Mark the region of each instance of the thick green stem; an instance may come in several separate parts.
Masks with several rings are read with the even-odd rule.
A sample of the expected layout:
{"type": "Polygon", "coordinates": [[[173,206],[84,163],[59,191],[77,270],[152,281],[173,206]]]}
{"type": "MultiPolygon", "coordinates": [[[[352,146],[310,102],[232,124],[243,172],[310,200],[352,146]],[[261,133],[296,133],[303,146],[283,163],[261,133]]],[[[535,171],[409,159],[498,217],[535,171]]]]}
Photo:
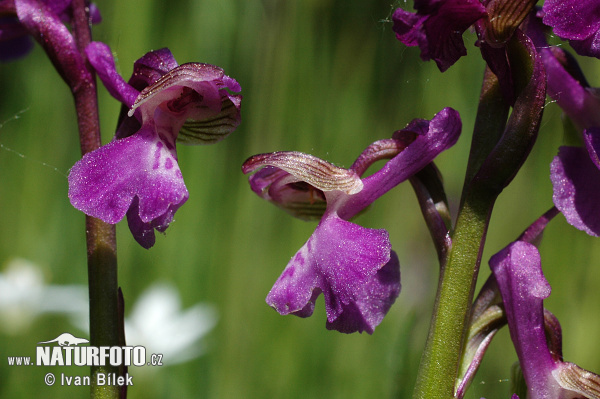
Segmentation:
{"type": "Polygon", "coordinates": [[[414,397],[426,399],[437,398],[453,398],[456,380],[459,368],[463,345],[464,331],[468,323],[473,295],[481,258],[481,253],[495,196],[470,195],[466,198],[456,224],[450,255],[441,273],[432,321],[426,346],[421,363],[414,397]]]}
{"type": "MultiPolygon", "coordinates": [[[[86,216],[86,223],[88,258],[88,275],[90,306],[90,345],[95,347],[106,346],[110,347],[120,346],[119,313],[117,274],[116,242],[114,226],[105,223],[92,217],[86,216]]],[[[119,374],[119,368],[108,365],[104,366],[91,366],[91,398],[120,398],[119,386],[97,385],[98,374],[119,374]]]]}
{"type": "MultiPolygon", "coordinates": [[[[90,309],[90,345],[95,347],[108,346],[120,346],[119,309],[117,273],[116,240],[115,226],[86,215],[86,228],[90,309]]],[[[71,87],[74,97],[76,107],[82,155],[101,147],[101,142],[95,74],[87,61],[84,50],[91,41],[91,35],[89,27],[89,19],[84,0],[74,0],[72,4],[73,10],[73,32],[77,47],[85,62],[90,74],[81,74],[82,78],[75,87],[71,87]]],[[[91,398],[119,398],[120,390],[118,386],[97,384],[99,374],[119,373],[119,368],[108,365],[104,366],[91,366],[91,398]]]]}

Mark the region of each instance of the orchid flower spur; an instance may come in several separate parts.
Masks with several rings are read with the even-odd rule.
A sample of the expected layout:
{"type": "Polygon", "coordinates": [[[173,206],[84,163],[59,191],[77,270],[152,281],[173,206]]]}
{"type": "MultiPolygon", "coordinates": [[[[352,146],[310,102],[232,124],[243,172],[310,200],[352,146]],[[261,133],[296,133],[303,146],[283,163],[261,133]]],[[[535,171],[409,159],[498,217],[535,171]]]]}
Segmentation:
{"type": "Polygon", "coordinates": [[[177,162],[176,141],[193,144],[210,144],[222,140],[237,127],[240,121],[240,108],[241,96],[229,92],[240,92],[240,86],[235,80],[225,75],[222,69],[208,64],[190,63],[178,66],[170,52],[165,49],[149,53],[136,62],[132,78],[128,84],[116,72],[110,48],[100,43],[92,43],[87,50],[88,57],[109,92],[130,109],[120,125],[112,142],[86,155],[74,165],[69,174],[69,197],[73,206],[87,214],[112,224],[117,223],[126,215],[130,229],[136,241],[145,248],[150,248],[155,242],[154,228],[163,233],[171,222],[176,211],[189,197],[177,162]]]}
{"type": "Polygon", "coordinates": [[[370,335],[386,314],[400,292],[400,274],[398,258],[392,250],[387,231],[364,228],[348,221],[385,193],[429,164],[439,153],[453,145],[458,138],[461,128],[460,117],[456,111],[446,107],[430,121],[416,119],[404,129],[395,133],[392,139],[378,141],[369,146],[348,169],[340,168],[313,156],[296,152],[279,152],[253,156],[244,163],[242,171],[248,173],[261,169],[249,178],[252,190],[260,196],[298,217],[305,219],[320,218],[320,222],[311,237],[290,261],[266,298],[267,303],[283,315],[290,314],[305,317],[312,315],[317,297],[323,292],[327,316],[327,328],[346,333],[367,331],[370,335]],[[391,158],[380,171],[364,179],[360,177],[372,163],[378,160],[391,158]]]}
{"type": "Polygon", "coordinates": [[[552,27],[555,34],[564,39],[567,39],[578,54],[600,58],[600,3],[595,0],[545,0],[543,7],[544,15],[543,20],[544,24],[552,27]]]}
{"type": "Polygon", "coordinates": [[[539,252],[534,245],[524,241],[515,241],[490,259],[490,266],[497,281],[504,305],[511,337],[516,349],[520,364],[528,389],[527,399],[599,398],[600,398],[600,376],[587,371],[572,363],[563,361],[562,356],[562,335],[559,322],[552,314],[543,308],[543,300],[550,295],[551,288],[542,272],[539,252]]]}

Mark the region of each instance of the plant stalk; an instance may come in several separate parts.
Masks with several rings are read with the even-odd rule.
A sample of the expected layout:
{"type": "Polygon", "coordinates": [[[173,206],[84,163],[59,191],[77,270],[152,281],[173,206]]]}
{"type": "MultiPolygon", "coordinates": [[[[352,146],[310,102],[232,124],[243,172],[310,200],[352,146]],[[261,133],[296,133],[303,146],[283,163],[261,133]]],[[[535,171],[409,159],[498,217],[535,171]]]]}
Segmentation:
{"type": "MultiPolygon", "coordinates": [[[[116,245],[116,233],[115,226],[86,215],[86,235],[90,308],[90,345],[95,347],[108,346],[120,346],[119,311],[116,245]]],[[[84,0],[73,0],[73,34],[79,51],[84,59],[88,74],[81,74],[84,78],[72,90],[75,102],[82,155],[101,147],[101,137],[98,110],[97,91],[94,71],[86,60],[85,49],[91,41],[88,12],[84,0]]],[[[113,399],[121,397],[119,386],[104,384],[98,385],[98,374],[119,373],[119,368],[109,365],[103,366],[91,366],[91,398],[113,399]]]]}

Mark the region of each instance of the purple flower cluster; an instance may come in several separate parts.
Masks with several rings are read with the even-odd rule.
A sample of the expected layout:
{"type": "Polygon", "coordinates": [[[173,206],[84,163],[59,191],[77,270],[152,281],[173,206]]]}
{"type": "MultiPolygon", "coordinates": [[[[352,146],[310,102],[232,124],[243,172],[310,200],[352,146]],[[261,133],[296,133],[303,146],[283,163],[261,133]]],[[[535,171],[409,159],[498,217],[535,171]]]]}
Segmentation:
{"type": "MultiPolygon", "coordinates": [[[[479,251],[470,265],[476,279],[493,202],[521,167],[536,138],[546,93],[555,100],[572,122],[580,145],[562,146],[550,166],[554,208],[514,242],[491,258],[490,295],[486,306],[475,304],[471,322],[485,324],[485,311],[494,310],[486,333],[481,326],[465,356],[466,370],[458,380],[454,397],[461,398],[499,324],[507,323],[530,398],[600,398],[600,377],[562,359],[562,333],[559,321],[543,306],[552,289],[543,274],[540,253],[534,244],[549,221],[559,210],[570,224],[591,235],[600,236],[600,214],[596,200],[600,194],[600,101],[598,89],[590,88],[575,59],[562,48],[549,46],[544,34],[551,29],[559,37],[568,41],[578,54],[600,58],[600,1],[548,0],[537,10],[535,0],[414,0],[414,13],[398,8],[392,16],[396,38],[408,46],[419,46],[422,60],[434,60],[442,73],[467,53],[462,34],[472,27],[487,68],[477,125],[482,114],[489,126],[476,126],[472,150],[463,197],[476,202],[473,220],[486,226],[478,230],[479,251]],[[485,129],[487,136],[476,135],[485,129]]],[[[155,230],[164,233],[189,195],[178,163],[176,144],[214,144],[231,134],[240,124],[241,86],[217,66],[199,63],[178,64],[168,48],[149,52],[135,62],[128,82],[117,71],[110,47],[98,42],[77,46],[68,26],[74,22],[71,0],[0,0],[0,61],[21,57],[31,49],[31,36],[41,43],[64,80],[73,88],[92,79],[95,72],[111,95],[124,105],[113,141],[84,155],[70,170],[68,198],[76,209],[112,225],[126,217],[135,240],[145,249],[155,245],[155,230]]],[[[241,165],[254,193],[298,218],[318,221],[315,231],[289,262],[265,299],[281,315],[312,316],[318,297],[323,294],[327,319],[326,328],[346,333],[373,333],[400,294],[400,263],[386,230],[366,228],[351,222],[354,217],[399,184],[428,169],[436,157],[457,142],[462,126],[458,112],[446,107],[430,120],[416,119],[390,137],[370,144],[347,170],[305,153],[277,152],[252,156],[241,165]],[[376,172],[363,178],[370,165],[385,159],[385,164],[376,172]]],[[[444,191],[438,175],[434,181],[418,181],[417,195],[425,214],[430,211],[434,237],[443,268],[451,264],[452,237],[451,217],[443,218],[432,198],[444,191]]],[[[90,22],[100,22],[98,10],[89,3],[90,22]]]]}
{"type": "MultiPolygon", "coordinates": [[[[398,40],[408,46],[419,46],[422,60],[434,60],[441,71],[445,71],[467,52],[461,35],[471,26],[477,34],[477,44],[488,67],[497,76],[504,99],[519,113],[519,105],[515,100],[518,90],[518,69],[508,61],[512,43],[519,41],[526,47],[537,47],[530,53],[543,63],[543,70],[537,78],[546,81],[547,93],[563,110],[579,134],[578,141],[582,144],[561,147],[550,167],[550,176],[554,189],[553,202],[570,224],[591,235],[600,236],[600,214],[597,202],[600,183],[600,102],[597,89],[589,86],[575,59],[561,47],[549,46],[545,38],[546,31],[551,30],[559,37],[568,41],[578,54],[600,58],[600,1],[546,0],[540,10],[535,8],[536,1],[492,0],[457,1],[453,0],[414,0],[415,14],[398,8],[393,15],[394,31],[398,40]]],[[[491,258],[490,264],[503,305],[503,309],[516,350],[527,386],[527,398],[598,398],[600,390],[600,377],[562,359],[562,332],[557,319],[543,307],[543,300],[550,295],[550,286],[543,276],[539,251],[529,240],[519,239],[491,258]]],[[[487,347],[489,341],[482,338],[481,345],[487,347]]],[[[464,385],[459,392],[464,395],[464,385]]]]}
{"type": "MultiPolygon", "coordinates": [[[[426,61],[433,59],[441,71],[445,71],[467,52],[461,35],[470,27],[475,28],[479,39],[477,45],[481,47],[483,55],[491,68],[502,62],[502,56],[495,49],[503,47],[510,37],[534,6],[537,1],[525,0],[414,0],[415,14],[400,8],[396,9],[392,17],[394,31],[398,40],[408,46],[418,46],[421,50],[421,58],[426,61]]],[[[596,57],[600,57],[600,4],[595,0],[576,1],[572,0],[550,0],[543,3],[543,23],[552,28],[555,34],[569,41],[572,47],[580,54],[596,57]]]]}
{"type": "MultiPolygon", "coordinates": [[[[598,89],[590,87],[575,58],[561,47],[549,46],[544,35],[545,27],[541,22],[549,24],[559,36],[570,39],[571,44],[579,53],[585,41],[573,42],[574,37],[588,37],[595,26],[597,31],[600,20],[597,2],[591,2],[585,10],[579,6],[588,2],[575,3],[568,7],[565,2],[547,1],[542,11],[538,13],[542,19],[532,17],[528,25],[528,32],[534,41],[543,61],[547,76],[547,93],[559,105],[570,120],[575,130],[581,132],[578,139],[582,146],[562,146],[551,164],[550,175],[554,190],[553,200],[555,205],[562,213],[571,225],[593,236],[600,236],[600,216],[597,205],[597,186],[600,182],[600,160],[597,155],[600,150],[600,100],[598,96],[598,89]],[[586,18],[586,23],[581,22],[581,18],[586,18]]],[[[591,55],[588,51],[594,51],[594,39],[586,41],[589,50],[580,53],[591,55]]]]}

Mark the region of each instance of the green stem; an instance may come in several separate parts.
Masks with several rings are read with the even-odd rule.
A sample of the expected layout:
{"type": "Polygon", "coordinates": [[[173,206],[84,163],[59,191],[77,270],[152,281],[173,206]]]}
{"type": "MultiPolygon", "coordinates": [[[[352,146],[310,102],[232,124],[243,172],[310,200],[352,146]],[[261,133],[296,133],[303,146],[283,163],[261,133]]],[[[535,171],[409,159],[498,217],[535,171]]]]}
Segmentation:
{"type": "MultiPolygon", "coordinates": [[[[90,307],[90,345],[95,347],[108,346],[120,346],[119,312],[115,226],[105,223],[98,219],[86,216],[86,234],[90,307]]],[[[74,0],[72,4],[73,10],[73,33],[78,49],[86,63],[89,74],[81,74],[84,79],[72,88],[75,101],[82,155],[101,147],[101,140],[95,75],[87,60],[84,50],[91,41],[91,33],[89,27],[89,19],[84,0],[74,0]]],[[[117,386],[97,385],[97,374],[119,373],[119,368],[108,365],[102,366],[91,366],[91,398],[119,398],[120,390],[117,386]]]]}
{"type": "Polygon", "coordinates": [[[425,350],[422,358],[414,396],[416,398],[453,398],[456,380],[460,364],[465,330],[468,323],[475,285],[481,259],[481,254],[493,205],[496,196],[468,195],[464,202],[463,207],[457,221],[450,254],[446,264],[442,269],[432,321],[425,350]]]}
{"type": "Polygon", "coordinates": [[[473,296],[481,259],[481,254],[493,205],[498,193],[485,188],[473,189],[472,181],[487,157],[499,140],[504,130],[509,107],[503,99],[497,78],[486,67],[472,140],[460,210],[452,237],[451,247],[447,259],[441,259],[440,277],[428,339],[422,357],[413,398],[453,398],[456,380],[459,372],[463,346],[468,324],[473,296]]]}
{"type": "MultiPolygon", "coordinates": [[[[90,345],[95,347],[106,346],[110,347],[120,346],[119,337],[119,314],[117,272],[116,243],[114,226],[105,223],[95,218],[86,216],[86,223],[88,258],[88,275],[90,306],[90,345]]],[[[119,368],[108,365],[102,366],[91,366],[91,398],[119,398],[120,392],[118,386],[97,385],[98,374],[110,374],[115,373],[119,376],[119,368]]]]}
{"type": "Polygon", "coordinates": [[[536,139],[544,107],[546,79],[542,63],[531,41],[518,30],[505,47],[511,69],[516,97],[511,115],[506,122],[508,105],[502,98],[498,80],[488,70],[485,75],[473,136],[460,210],[452,238],[452,246],[446,263],[442,266],[432,321],[415,388],[415,398],[453,398],[465,340],[468,329],[473,296],[489,221],[495,200],[503,189],[509,184],[526,159],[536,139]]]}

